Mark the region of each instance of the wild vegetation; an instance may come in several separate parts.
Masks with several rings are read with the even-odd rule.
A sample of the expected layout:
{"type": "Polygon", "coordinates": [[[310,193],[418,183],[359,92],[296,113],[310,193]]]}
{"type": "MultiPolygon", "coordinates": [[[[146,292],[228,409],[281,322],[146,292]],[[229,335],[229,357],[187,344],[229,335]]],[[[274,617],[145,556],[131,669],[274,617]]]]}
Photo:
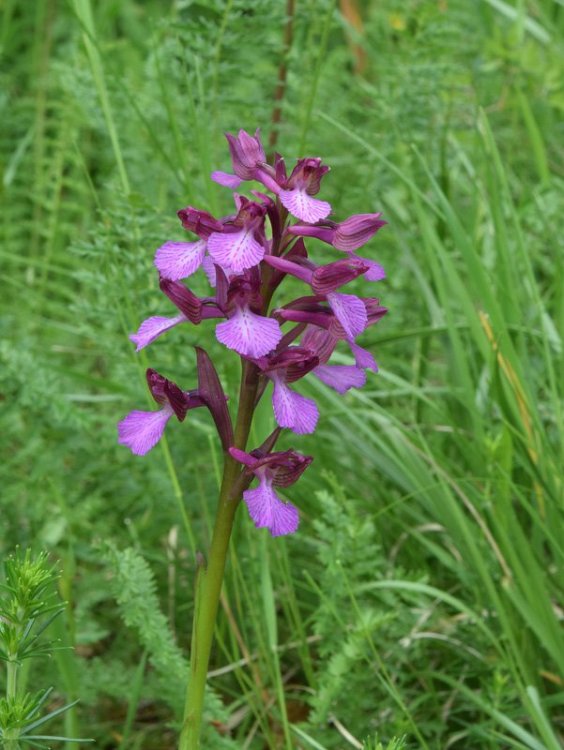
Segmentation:
{"type": "MultiPolygon", "coordinates": [[[[298,534],[274,540],[238,512],[219,617],[206,712],[205,748],[419,750],[559,750],[564,738],[563,462],[563,236],[564,8],[561,0],[289,0],[211,0],[6,3],[1,10],[2,293],[0,297],[0,463],[1,553],[5,558],[17,548],[45,551],[61,571],[58,586],[66,607],[50,628],[66,648],[22,668],[22,690],[53,687],[47,709],[80,702],[54,719],[52,734],[93,738],[100,749],[173,749],[182,716],[198,551],[207,549],[218,489],[220,457],[210,416],[196,411],[167,431],[166,441],[142,460],[117,445],[116,422],[146,398],[144,368],[154,365],[174,381],[196,382],[194,346],[206,342],[228,392],[238,383],[238,364],[200,328],[182,327],[137,356],[128,336],[144,317],[167,312],[156,291],[153,251],[165,240],[186,238],[174,212],[187,204],[227,214],[229,194],[208,179],[212,169],[230,169],[223,132],[261,127],[264,140],[291,157],[319,155],[332,167],[323,191],[342,217],[362,211],[381,211],[389,223],[364,250],[389,272],[380,290],[390,314],[362,339],[381,365],[365,389],[340,396],[313,382],[303,386],[323,406],[315,435],[280,441],[316,458],[291,495],[303,518],[298,534]]],[[[254,445],[274,427],[267,405],[259,412],[254,445]]]]}

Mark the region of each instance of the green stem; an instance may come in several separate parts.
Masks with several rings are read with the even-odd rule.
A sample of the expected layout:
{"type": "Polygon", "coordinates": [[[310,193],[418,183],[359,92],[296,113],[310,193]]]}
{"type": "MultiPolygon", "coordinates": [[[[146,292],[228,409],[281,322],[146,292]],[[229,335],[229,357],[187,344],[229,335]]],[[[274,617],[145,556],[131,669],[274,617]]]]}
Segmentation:
{"type": "Polygon", "coordinates": [[[15,699],[17,692],[17,681],[18,665],[17,661],[13,660],[9,658],[7,662],[7,676],[6,693],[6,697],[9,701],[15,699]]]}
{"type": "MultiPolygon", "coordinates": [[[[205,688],[214,629],[223,579],[226,559],[235,514],[241,497],[232,498],[232,489],[241,471],[240,466],[226,453],[214,528],[207,566],[203,566],[199,569],[193,628],[190,673],[185,706],[183,726],[180,737],[179,750],[198,750],[200,746],[200,737],[205,688]]],[[[245,449],[252,421],[258,384],[258,370],[254,364],[243,362],[238,413],[233,444],[240,449],[245,449]]]]}
{"type": "MultiPolygon", "coordinates": [[[[13,654],[9,654],[6,666],[7,669],[6,696],[9,705],[13,705],[17,695],[17,680],[19,665],[15,659],[13,654]]],[[[19,734],[19,729],[15,728],[8,728],[4,730],[3,747],[7,750],[20,750],[20,745],[18,740],[19,734]]]]}

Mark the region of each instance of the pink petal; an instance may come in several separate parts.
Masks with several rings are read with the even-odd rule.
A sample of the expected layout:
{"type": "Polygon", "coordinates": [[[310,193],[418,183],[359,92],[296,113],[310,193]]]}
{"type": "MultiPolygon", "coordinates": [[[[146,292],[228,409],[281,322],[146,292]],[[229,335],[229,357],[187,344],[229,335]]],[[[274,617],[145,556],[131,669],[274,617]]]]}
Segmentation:
{"type": "Polygon", "coordinates": [[[216,336],[219,341],[229,348],[244,356],[252,358],[258,358],[265,355],[276,347],[283,336],[278,322],[272,318],[259,315],[252,312],[249,308],[239,308],[231,318],[216,327],[216,336]]]}
{"type": "Polygon", "coordinates": [[[324,384],[332,388],[341,394],[345,393],[351,388],[359,388],[363,387],[366,381],[366,373],[361,369],[353,365],[321,365],[313,370],[313,374],[317,376],[324,384]]]}
{"type": "Polygon", "coordinates": [[[311,399],[305,397],[291,390],[280,377],[274,377],[273,406],[275,417],[279,426],[287,428],[298,434],[308,434],[314,432],[318,420],[319,414],[316,403],[311,399]]]}
{"type": "Polygon", "coordinates": [[[378,372],[378,366],[372,354],[367,350],[350,340],[348,343],[354,356],[357,367],[373,370],[374,372],[378,372]]]}
{"type": "Polygon", "coordinates": [[[157,338],[168,330],[187,320],[183,314],[175,317],[154,316],[149,318],[142,322],[137,332],[129,336],[130,340],[136,344],[136,351],[139,351],[151,343],[157,338]]]}
{"type": "Polygon", "coordinates": [[[350,254],[355,258],[356,258],[369,267],[369,268],[363,275],[366,280],[371,281],[379,281],[386,278],[386,273],[383,267],[379,264],[371,260],[366,258],[360,257],[354,254],[350,254]]]}
{"type": "Polygon", "coordinates": [[[133,411],[118,423],[118,443],[127,446],[135,455],[144,455],[153,448],[162,436],[167,422],[173,414],[172,408],[167,405],[163,409],[153,412],[133,411]]]}
{"type": "Polygon", "coordinates": [[[208,246],[209,252],[215,262],[225,269],[229,268],[236,272],[240,272],[258,264],[264,256],[266,250],[261,243],[255,239],[253,229],[243,229],[234,233],[213,233],[208,240],[208,246]]]}
{"type": "Polygon", "coordinates": [[[326,295],[327,300],[335,316],[341,325],[347,337],[353,339],[358,335],[363,332],[366,327],[368,322],[368,318],[365,306],[362,300],[358,296],[332,292],[326,295]]]}
{"type": "Polygon", "coordinates": [[[206,247],[206,242],[202,240],[195,242],[167,242],[157,250],[155,255],[154,264],[163,278],[175,281],[186,278],[191,275],[199,268],[203,261],[206,247]]]}
{"type": "Polygon", "coordinates": [[[310,223],[314,223],[327,217],[331,211],[330,203],[311,197],[305,190],[297,189],[291,190],[280,190],[279,197],[282,204],[292,215],[303,221],[310,223]]]}
{"type": "Polygon", "coordinates": [[[218,184],[231,189],[237,189],[241,185],[242,181],[240,178],[235,175],[221,171],[215,171],[211,173],[211,179],[218,184]]]}
{"type": "Polygon", "coordinates": [[[268,528],[272,536],[278,536],[293,533],[297,530],[299,523],[299,516],[297,508],[290,503],[283,502],[276,494],[272,488],[271,484],[265,477],[261,477],[259,486],[254,489],[247,490],[243,493],[243,497],[252,518],[257,528],[268,528]]]}

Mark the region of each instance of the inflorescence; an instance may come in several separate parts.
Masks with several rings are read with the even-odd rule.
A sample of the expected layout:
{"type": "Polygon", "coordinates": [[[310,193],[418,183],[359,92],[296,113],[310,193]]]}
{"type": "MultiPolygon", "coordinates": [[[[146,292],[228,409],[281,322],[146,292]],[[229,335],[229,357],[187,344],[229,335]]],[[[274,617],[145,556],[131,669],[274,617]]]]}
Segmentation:
{"type": "MultiPolygon", "coordinates": [[[[368,327],[378,322],[387,311],[376,298],[343,293],[341,288],[360,276],[373,283],[386,277],[380,264],[355,254],[385,223],[379,214],[355,214],[339,224],[329,219],[331,204],[316,198],[323,176],[330,170],[317,158],[300,159],[288,177],[283,158],[276,153],[273,165],[268,164],[258,129],[253,137],[242,129],[237,136],[227,134],[234,174],[215,172],[210,175],[215,182],[236,191],[244,181],[257,181],[274,196],[252,189],[253,200],[234,192],[235,213],[220,219],[190,206],[177,212],[184,228],[199,237],[195,242],[167,242],[156,251],[154,262],[160,276],[160,288],[179,311],[173,317],[150,316],[130,338],[140,350],[172,328],[186,322],[197,325],[211,318],[220,320],[215,329],[216,339],[256,367],[262,385],[259,396],[271,380],[273,412],[278,425],[301,435],[314,432],[319,415],[316,403],[292,389],[294,383],[310,373],[341,394],[365,384],[367,370],[378,371],[373,355],[355,341],[368,327]],[[294,276],[306,285],[305,295],[269,310],[271,299],[287,275],[294,276]],[[304,238],[317,238],[345,255],[323,266],[309,260],[304,238]],[[202,267],[214,292],[208,297],[198,297],[181,282],[202,267]],[[348,365],[329,364],[331,356],[341,341],[348,346],[356,364],[348,365]]],[[[242,493],[255,526],[268,528],[273,536],[293,533],[299,524],[298,509],[278,498],[272,486],[287,486],[295,482],[313,459],[291,450],[273,453],[271,446],[247,453],[233,446],[233,433],[225,396],[212,363],[205,351],[197,347],[199,388],[187,392],[152,369],[147,370],[148,387],[160,410],[151,412],[133,411],[118,424],[119,441],[138,455],[145,455],[161,438],[167,422],[174,415],[182,422],[189,409],[205,406],[213,414],[224,450],[244,467],[247,488],[253,476],[259,479],[259,486],[242,493]]]]}

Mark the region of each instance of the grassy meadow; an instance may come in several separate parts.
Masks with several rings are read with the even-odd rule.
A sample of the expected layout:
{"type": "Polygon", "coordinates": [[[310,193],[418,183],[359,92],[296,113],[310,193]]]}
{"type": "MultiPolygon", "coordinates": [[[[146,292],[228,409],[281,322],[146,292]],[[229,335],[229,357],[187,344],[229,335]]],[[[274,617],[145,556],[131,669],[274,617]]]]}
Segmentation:
{"type": "MultiPolygon", "coordinates": [[[[25,666],[27,690],[54,685],[50,707],[81,699],[49,732],[94,739],[99,750],[165,750],[176,747],[186,685],[197,551],[209,548],[222,456],[209,415],[198,409],[167,430],[167,440],[142,459],[117,444],[116,422],[133,408],[150,408],[143,372],[149,365],[189,388],[196,382],[194,344],[204,346],[213,357],[227,392],[236,396],[239,359],[215,341],[212,325],[181,326],[136,356],[128,336],[145,317],[173,311],[159,289],[152,254],[164,241],[185,239],[175,211],[189,204],[222,215],[230,211],[230,192],[208,180],[212,169],[231,170],[224,132],[256,128],[287,157],[320,156],[332,169],[321,190],[338,217],[380,210],[389,223],[364,249],[388,270],[377,291],[390,313],[360,340],[377,358],[381,371],[343,397],[308,379],[299,389],[319,402],[321,421],[313,436],[283,435],[280,444],[315,456],[312,467],[287,494],[302,513],[299,533],[279,540],[255,529],[244,508],[238,512],[212,655],[204,746],[207,750],[560,750],[564,741],[564,586],[563,397],[564,15],[563,0],[296,0],[291,26],[285,0],[37,0],[27,3],[5,0],[1,7],[0,155],[2,170],[0,337],[0,551],[3,558],[17,547],[45,550],[60,569],[60,596],[69,604],[50,630],[67,648],[25,666]]],[[[253,447],[274,427],[266,401],[254,426],[253,447]]]]}

